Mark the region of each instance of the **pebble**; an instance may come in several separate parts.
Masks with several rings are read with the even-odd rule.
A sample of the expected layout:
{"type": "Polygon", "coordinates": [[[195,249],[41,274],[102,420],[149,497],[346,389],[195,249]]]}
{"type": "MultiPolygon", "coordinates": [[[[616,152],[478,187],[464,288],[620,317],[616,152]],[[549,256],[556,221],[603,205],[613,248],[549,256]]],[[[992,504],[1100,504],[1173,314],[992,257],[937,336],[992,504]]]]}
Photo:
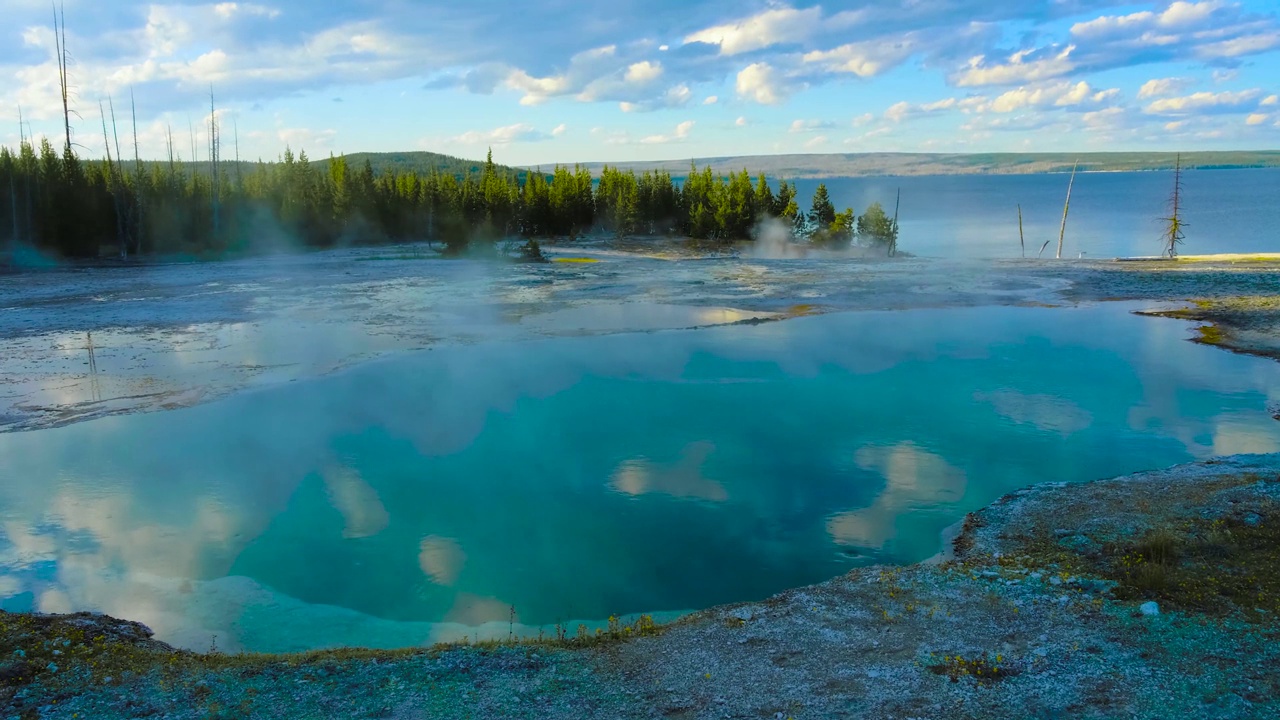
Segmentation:
{"type": "Polygon", "coordinates": [[[1062,584],[1061,577],[1054,576],[1049,578],[1049,583],[1056,586],[1062,584]]]}
{"type": "Polygon", "coordinates": [[[1160,609],[1158,603],[1154,601],[1149,601],[1142,604],[1139,609],[1142,614],[1146,616],[1156,616],[1160,614],[1160,609]]]}

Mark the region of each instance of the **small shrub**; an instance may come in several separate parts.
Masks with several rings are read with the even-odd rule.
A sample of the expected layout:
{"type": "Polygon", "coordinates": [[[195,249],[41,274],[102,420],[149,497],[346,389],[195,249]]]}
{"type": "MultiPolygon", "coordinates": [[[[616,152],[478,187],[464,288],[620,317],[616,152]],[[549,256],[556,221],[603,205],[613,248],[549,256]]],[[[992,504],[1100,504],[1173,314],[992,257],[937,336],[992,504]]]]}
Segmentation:
{"type": "Polygon", "coordinates": [[[992,658],[984,654],[978,657],[966,658],[960,655],[952,656],[944,656],[943,661],[926,667],[935,674],[948,677],[953,682],[958,682],[965,677],[980,685],[990,684],[1018,674],[1017,670],[1004,664],[1005,659],[1001,654],[992,658]]]}

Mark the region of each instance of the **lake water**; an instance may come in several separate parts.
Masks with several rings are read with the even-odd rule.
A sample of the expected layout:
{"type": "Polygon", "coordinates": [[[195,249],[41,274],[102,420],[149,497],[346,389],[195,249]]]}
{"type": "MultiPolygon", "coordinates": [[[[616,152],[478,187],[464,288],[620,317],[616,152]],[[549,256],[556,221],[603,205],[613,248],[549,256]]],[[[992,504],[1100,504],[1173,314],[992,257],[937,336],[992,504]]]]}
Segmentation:
{"type": "MultiPolygon", "coordinates": [[[[839,178],[824,181],[838,210],[850,206],[860,215],[870,203],[879,201],[891,215],[897,190],[902,189],[900,246],[907,252],[933,257],[1016,257],[1020,256],[1017,207],[1021,203],[1028,256],[1033,258],[1046,240],[1045,258],[1055,256],[1069,174],[1034,175],[992,175],[885,178],[839,178]]],[[[1062,257],[1105,257],[1159,255],[1163,249],[1161,218],[1169,216],[1168,204],[1173,184],[1173,172],[1134,172],[1126,173],[1080,173],[1075,180],[1062,257]]],[[[1183,216],[1186,240],[1181,252],[1188,254],[1280,252],[1280,169],[1249,169],[1245,170],[1194,170],[1184,172],[1183,216]]],[[[798,181],[799,202],[806,211],[818,181],[798,181]]]]}
{"type": "Polygon", "coordinates": [[[872,562],[912,563],[938,552],[943,529],[1009,491],[1039,482],[1089,480],[1223,454],[1280,451],[1280,426],[1265,410],[1280,398],[1280,364],[1187,343],[1189,324],[1130,315],[1131,306],[1113,305],[1061,309],[993,308],[832,314],[753,326],[481,344],[400,355],[327,377],[254,391],[189,409],[103,418],[56,429],[0,434],[0,607],[11,610],[99,610],[149,623],[164,640],[191,647],[275,651],[337,645],[401,646],[483,632],[496,634],[630,613],[683,611],[770,595],[872,562]]]}

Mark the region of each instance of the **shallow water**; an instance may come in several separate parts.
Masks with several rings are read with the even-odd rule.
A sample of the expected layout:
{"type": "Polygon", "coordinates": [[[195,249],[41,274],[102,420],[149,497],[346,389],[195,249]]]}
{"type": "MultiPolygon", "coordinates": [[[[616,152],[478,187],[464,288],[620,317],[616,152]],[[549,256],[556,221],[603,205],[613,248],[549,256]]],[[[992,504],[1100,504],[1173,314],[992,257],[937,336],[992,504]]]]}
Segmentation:
{"type": "MultiPolygon", "coordinates": [[[[871,202],[879,202],[892,214],[897,191],[901,189],[901,249],[923,256],[946,257],[1020,257],[1017,206],[1022,208],[1027,257],[1035,257],[1044,243],[1049,242],[1043,257],[1055,256],[1070,173],[1063,174],[840,178],[825,180],[836,208],[852,207],[861,214],[871,202]]],[[[1079,173],[1075,179],[1064,241],[1063,258],[1160,255],[1163,244],[1161,219],[1169,215],[1169,200],[1173,185],[1173,172],[1079,173]]],[[[1276,252],[1274,228],[1280,225],[1280,169],[1187,170],[1183,175],[1182,217],[1186,236],[1181,252],[1191,254],[1276,252]]],[[[800,203],[806,207],[818,180],[798,181],[800,203]]]]}
{"type": "Polygon", "coordinates": [[[687,610],[758,598],[872,562],[912,563],[936,553],[942,529],[1008,491],[1039,482],[1089,480],[1221,454],[1280,451],[1280,426],[1265,410],[1280,398],[1280,365],[1187,343],[1188,324],[1128,315],[1129,306],[1111,304],[1068,309],[991,308],[833,314],[752,326],[480,344],[396,356],[323,378],[271,387],[182,410],[104,418],[61,428],[0,435],[0,608],[54,611],[94,609],[147,622],[166,640],[204,650],[215,634],[222,649],[287,650],[342,644],[393,646],[485,632],[506,636],[510,622],[529,628],[628,613],[687,610]]]}

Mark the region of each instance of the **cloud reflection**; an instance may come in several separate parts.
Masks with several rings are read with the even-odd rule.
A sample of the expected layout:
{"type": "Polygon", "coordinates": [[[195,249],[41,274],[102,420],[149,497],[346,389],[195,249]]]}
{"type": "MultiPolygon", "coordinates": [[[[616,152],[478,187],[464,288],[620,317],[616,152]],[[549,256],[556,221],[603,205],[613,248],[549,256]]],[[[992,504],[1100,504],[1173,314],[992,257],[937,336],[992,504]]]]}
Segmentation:
{"type": "Polygon", "coordinates": [[[664,494],[672,497],[723,502],[728,500],[728,492],[720,482],[704,477],[703,466],[715,449],[714,443],[704,441],[693,443],[685,447],[680,460],[671,465],[658,464],[644,458],[629,460],[621,464],[615,472],[609,486],[617,492],[636,497],[649,494],[664,494]]]}
{"type": "Polygon", "coordinates": [[[834,515],[827,521],[827,531],[836,543],[866,547],[880,547],[897,536],[897,523],[903,511],[917,506],[959,502],[963,496],[968,482],[963,471],[947,463],[942,457],[924,450],[909,441],[891,447],[871,446],[860,448],[856,454],[857,465],[864,470],[877,472],[887,480],[885,488],[870,507],[834,515]]]}

